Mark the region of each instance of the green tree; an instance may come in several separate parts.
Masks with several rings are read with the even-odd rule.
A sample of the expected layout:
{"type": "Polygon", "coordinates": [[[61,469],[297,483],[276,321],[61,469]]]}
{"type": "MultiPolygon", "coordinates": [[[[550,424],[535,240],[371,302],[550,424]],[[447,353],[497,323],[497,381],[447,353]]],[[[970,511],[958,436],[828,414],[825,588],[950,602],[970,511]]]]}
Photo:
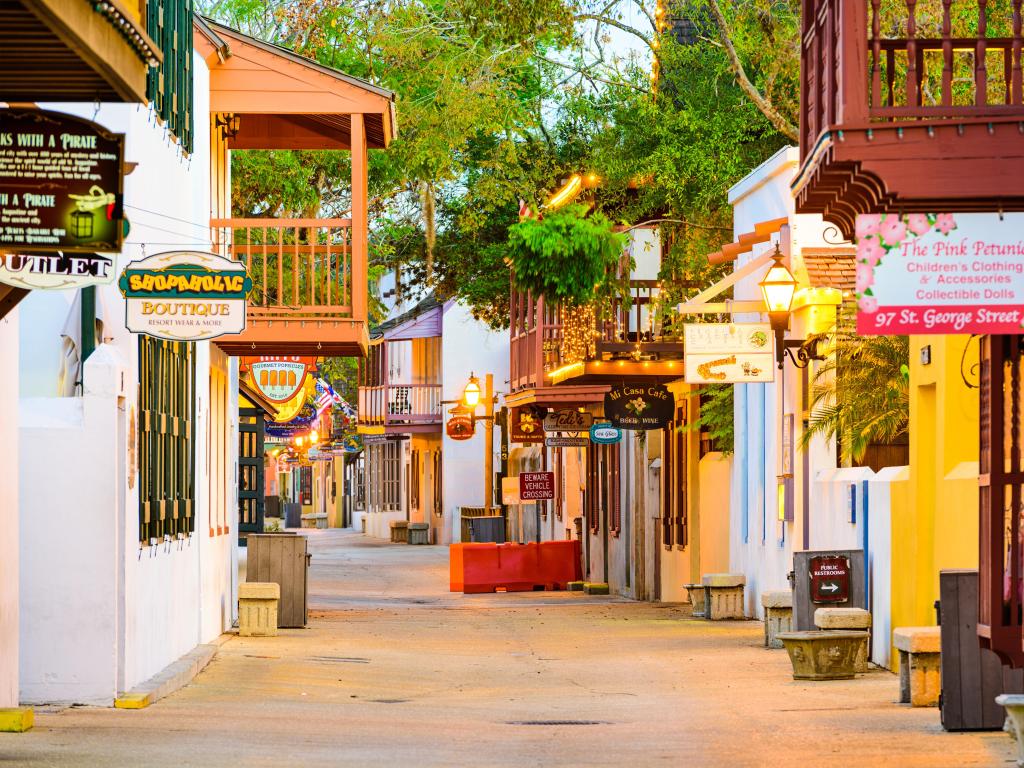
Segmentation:
{"type": "Polygon", "coordinates": [[[854,332],[853,310],[843,310],[836,332],[832,338],[831,353],[815,374],[812,389],[810,422],[802,437],[801,444],[805,449],[814,437],[819,435],[831,440],[838,440],[845,461],[861,459],[870,445],[891,443],[908,433],[909,421],[909,338],[905,336],[859,336],[854,332]]]}

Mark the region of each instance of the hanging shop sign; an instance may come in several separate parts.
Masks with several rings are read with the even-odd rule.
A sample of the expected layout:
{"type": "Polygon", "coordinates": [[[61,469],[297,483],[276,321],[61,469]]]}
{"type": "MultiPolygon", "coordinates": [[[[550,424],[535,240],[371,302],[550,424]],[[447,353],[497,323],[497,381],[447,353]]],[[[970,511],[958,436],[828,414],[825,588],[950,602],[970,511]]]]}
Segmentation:
{"type": "Polygon", "coordinates": [[[674,398],[664,385],[648,383],[620,384],[605,394],[604,407],[605,417],[609,419],[613,425],[623,429],[634,430],[658,429],[663,427],[672,419],[674,407],[674,398]]]}
{"type": "Polygon", "coordinates": [[[810,559],[809,566],[811,586],[811,600],[815,603],[840,603],[849,601],[850,567],[849,557],[844,556],[818,556],[810,559]]]}
{"type": "Polygon", "coordinates": [[[587,447],[590,443],[589,434],[585,433],[547,435],[544,441],[545,447],[587,447]]]}
{"type": "Polygon", "coordinates": [[[246,312],[246,297],[253,286],[244,265],[209,253],[186,251],[172,251],[154,255],[128,265],[122,274],[118,284],[126,300],[126,325],[131,332],[174,341],[198,341],[241,332],[245,328],[246,312]]]}
{"type": "Polygon", "coordinates": [[[892,214],[858,215],[856,225],[857,247],[856,261],[857,331],[862,335],[955,334],[1020,334],[1024,322],[1024,214],[971,213],[898,215],[892,214]]]}
{"type": "Polygon", "coordinates": [[[452,440],[467,440],[474,436],[474,421],[470,416],[460,415],[454,415],[446,422],[446,433],[452,440]]]}
{"type": "Polygon", "coordinates": [[[530,405],[512,408],[509,417],[509,440],[513,443],[542,443],[544,438],[542,423],[546,414],[546,409],[530,405]]]}
{"type": "Polygon", "coordinates": [[[54,253],[24,254],[0,254],[0,283],[31,290],[53,290],[76,289],[92,285],[110,284],[116,275],[114,254],[58,252],[54,253]]]}
{"type": "Polygon", "coordinates": [[[38,109],[0,108],[0,250],[19,252],[120,252],[124,230],[122,198],[124,169],[124,135],[112,133],[94,122],[70,115],[38,109]]]}
{"type": "Polygon", "coordinates": [[[543,420],[543,432],[577,432],[589,429],[593,422],[593,414],[575,409],[563,409],[547,414],[543,420]]]}
{"type": "Polygon", "coordinates": [[[689,383],[723,383],[770,382],[774,380],[775,369],[772,345],[772,330],[768,323],[689,323],[684,326],[684,341],[685,363],[684,380],[689,383]]]}
{"type": "Polygon", "coordinates": [[[620,442],[622,438],[622,431],[609,422],[602,422],[600,423],[595,423],[590,429],[589,435],[592,442],[599,444],[614,444],[620,442]]]}
{"type": "Polygon", "coordinates": [[[241,358],[240,367],[247,369],[250,382],[267,400],[276,403],[287,403],[304,387],[307,373],[316,366],[316,359],[311,357],[254,356],[241,358]]]}
{"type": "Polygon", "coordinates": [[[518,475],[519,483],[519,496],[522,501],[554,500],[554,472],[523,472],[518,475]]]}

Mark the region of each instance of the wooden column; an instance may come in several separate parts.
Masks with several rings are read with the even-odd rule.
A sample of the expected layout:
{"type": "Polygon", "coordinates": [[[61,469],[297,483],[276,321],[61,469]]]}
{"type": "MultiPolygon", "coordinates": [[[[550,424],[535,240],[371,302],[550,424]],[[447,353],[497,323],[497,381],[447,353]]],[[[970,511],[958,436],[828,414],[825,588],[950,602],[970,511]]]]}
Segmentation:
{"type": "Polygon", "coordinates": [[[352,114],[351,119],[351,165],[352,227],[351,231],[352,239],[352,316],[358,321],[367,321],[367,309],[368,237],[367,151],[364,118],[363,114],[352,114]]]}

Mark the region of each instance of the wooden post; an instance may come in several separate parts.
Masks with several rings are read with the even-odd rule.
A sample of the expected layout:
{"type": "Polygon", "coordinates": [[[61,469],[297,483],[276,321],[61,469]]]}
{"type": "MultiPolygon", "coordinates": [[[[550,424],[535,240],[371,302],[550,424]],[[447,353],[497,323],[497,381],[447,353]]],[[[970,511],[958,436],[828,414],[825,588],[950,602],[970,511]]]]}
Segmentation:
{"type": "Polygon", "coordinates": [[[352,315],[355,320],[366,322],[367,316],[368,226],[367,175],[367,152],[364,119],[363,114],[351,114],[351,194],[352,246],[351,279],[352,315]]]}
{"type": "Polygon", "coordinates": [[[494,412],[493,374],[487,373],[485,379],[485,455],[484,460],[485,482],[484,487],[485,499],[483,505],[485,509],[490,509],[493,504],[493,446],[494,412]]]}

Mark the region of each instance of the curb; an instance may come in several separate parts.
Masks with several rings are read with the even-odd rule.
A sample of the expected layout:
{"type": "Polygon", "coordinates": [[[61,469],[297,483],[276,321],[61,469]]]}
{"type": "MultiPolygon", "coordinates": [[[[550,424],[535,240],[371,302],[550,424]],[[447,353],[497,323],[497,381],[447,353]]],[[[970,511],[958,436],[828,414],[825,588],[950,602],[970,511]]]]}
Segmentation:
{"type": "Polygon", "coordinates": [[[200,645],[153,677],[145,681],[126,693],[122,694],[114,700],[114,707],[122,709],[142,709],[171,694],[183,687],[193,680],[197,674],[205,668],[214,657],[222,643],[215,641],[215,643],[200,645]]]}

